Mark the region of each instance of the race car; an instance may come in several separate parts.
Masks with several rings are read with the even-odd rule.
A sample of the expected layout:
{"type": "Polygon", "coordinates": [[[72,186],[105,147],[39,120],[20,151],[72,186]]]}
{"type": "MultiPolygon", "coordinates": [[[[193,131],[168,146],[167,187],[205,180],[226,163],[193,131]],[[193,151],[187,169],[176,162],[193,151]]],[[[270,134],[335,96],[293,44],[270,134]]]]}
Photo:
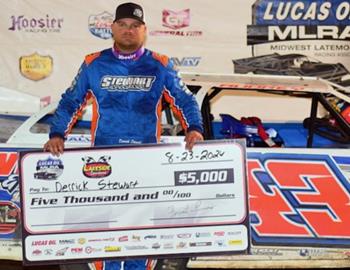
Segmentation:
{"type": "MultiPolygon", "coordinates": [[[[230,136],[227,130],[239,127],[227,127],[228,122],[245,126],[238,129],[248,131],[244,134],[230,134],[233,135],[242,135],[247,138],[254,136],[259,140],[258,127],[253,123],[254,129],[245,123],[240,122],[241,117],[258,117],[266,132],[270,127],[271,137],[278,137],[279,145],[283,141],[284,147],[305,147],[308,139],[311,147],[309,129],[310,125],[302,122],[307,118],[314,117],[333,117],[337,123],[336,127],[343,137],[341,142],[346,144],[350,142],[350,124],[345,115],[334,105],[329,97],[339,100],[346,104],[350,104],[350,97],[344,93],[343,89],[338,89],[329,84],[328,81],[312,77],[261,75],[249,75],[232,74],[228,75],[183,73],[182,76],[189,89],[194,93],[202,112],[204,127],[204,135],[206,139],[220,139],[230,136]],[[228,120],[225,114],[237,119],[240,123],[228,120]],[[311,101],[315,99],[315,109],[311,105],[311,101]],[[270,104],[266,107],[265,100],[270,104]],[[223,110],[223,106],[230,109],[223,110]],[[317,103],[322,105],[317,108],[317,103]]],[[[7,140],[6,144],[42,147],[48,138],[49,125],[57,103],[53,103],[34,114],[19,126],[13,134],[7,140]]],[[[87,106],[82,115],[68,136],[65,143],[66,147],[87,147],[91,145],[90,125],[91,111],[91,106],[87,106]]],[[[183,132],[179,123],[169,108],[165,106],[162,116],[162,126],[163,130],[161,142],[178,142],[183,140],[183,132]]],[[[318,134],[317,123],[314,118],[311,123],[316,123],[316,128],[311,127],[312,135],[314,139],[313,147],[335,147],[339,146],[338,142],[331,139],[313,135],[315,130],[318,134]]]]}
{"type": "MultiPolygon", "coordinates": [[[[340,143],[317,136],[312,126],[317,115],[330,115],[338,121],[346,134],[350,134],[350,126],[338,112],[324,99],[325,95],[334,97],[350,104],[350,97],[324,80],[312,77],[234,74],[182,74],[183,80],[195,94],[196,99],[201,109],[204,122],[204,135],[207,140],[233,138],[236,134],[249,136],[257,133],[257,126],[250,127],[241,121],[225,126],[221,114],[227,114],[237,119],[241,116],[258,116],[262,121],[262,125],[271,140],[277,139],[276,134],[283,140],[283,147],[247,147],[247,176],[249,184],[249,192],[252,242],[254,251],[260,250],[262,246],[279,246],[270,250],[279,252],[285,248],[315,247],[339,247],[339,254],[345,254],[342,249],[350,246],[350,230],[346,223],[348,200],[350,192],[349,182],[350,174],[349,142],[340,143]],[[303,118],[310,116],[310,128],[303,127],[303,118]],[[301,237],[295,237],[295,232],[289,228],[302,232],[301,237]],[[317,215],[325,219],[320,225],[319,218],[311,219],[317,215]],[[267,132],[271,128],[277,132],[267,132]],[[281,227],[285,231],[278,231],[281,227]]],[[[32,148],[41,149],[48,138],[48,128],[51,116],[57,104],[53,103],[28,118],[8,139],[7,142],[0,145],[0,163],[2,170],[0,177],[0,189],[8,193],[10,201],[15,188],[10,186],[9,176],[18,174],[17,161],[19,151],[32,148]]],[[[90,147],[90,118],[91,114],[88,107],[65,142],[67,147],[90,147]]],[[[164,130],[163,142],[184,142],[177,122],[170,112],[171,124],[167,116],[162,119],[164,130]]],[[[7,233],[6,240],[13,239],[15,234],[7,233]]],[[[17,250],[16,259],[21,260],[21,250],[17,250]]],[[[4,248],[0,247],[2,257],[4,248]]],[[[330,254],[322,250],[323,254],[330,254]]]]}

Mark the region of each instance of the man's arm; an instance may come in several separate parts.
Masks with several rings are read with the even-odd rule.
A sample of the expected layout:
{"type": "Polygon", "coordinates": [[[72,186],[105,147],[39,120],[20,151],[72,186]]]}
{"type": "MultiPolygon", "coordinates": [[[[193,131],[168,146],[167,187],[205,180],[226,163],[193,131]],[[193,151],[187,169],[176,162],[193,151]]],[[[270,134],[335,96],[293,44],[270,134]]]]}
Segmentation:
{"type": "Polygon", "coordinates": [[[185,132],[186,149],[191,151],[196,141],[203,141],[203,128],[202,119],[198,104],[194,96],[183,82],[178,73],[174,68],[173,63],[169,60],[168,64],[166,67],[166,77],[164,97],[172,106],[171,107],[178,118],[185,132]]]}
{"type": "Polygon", "coordinates": [[[86,70],[87,66],[85,61],[81,66],[78,72],[71,85],[65,92],[62,96],[54,115],[51,124],[49,139],[44,146],[44,151],[48,151],[57,156],[63,153],[64,147],[64,142],[66,137],[71,130],[73,126],[77,120],[77,116],[84,107],[89,96],[87,95],[89,87],[89,83],[86,70]]]}

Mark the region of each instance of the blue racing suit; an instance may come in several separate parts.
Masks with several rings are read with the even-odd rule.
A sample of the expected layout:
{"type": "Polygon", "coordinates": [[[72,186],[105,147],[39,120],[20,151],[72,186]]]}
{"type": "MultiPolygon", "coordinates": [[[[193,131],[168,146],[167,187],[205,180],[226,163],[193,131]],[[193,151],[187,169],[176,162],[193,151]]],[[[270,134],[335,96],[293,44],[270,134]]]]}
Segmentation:
{"type": "MultiPolygon", "coordinates": [[[[50,138],[57,136],[66,138],[88,100],[92,103],[93,112],[91,126],[92,145],[112,145],[130,143],[154,143],[159,142],[161,131],[161,122],[162,102],[163,98],[167,101],[184,129],[188,131],[195,130],[202,132],[202,121],[198,105],[194,97],[179,77],[170,60],[165,56],[158,54],[146,49],[141,57],[135,60],[120,60],[113,53],[112,48],[86,56],[72,84],[62,96],[52,121],[50,133],[50,138]]],[[[120,261],[99,261],[94,264],[97,270],[115,270],[120,269],[120,261]]],[[[146,259],[125,261],[124,268],[141,270],[146,268],[146,259]]]]}
{"type": "Polygon", "coordinates": [[[174,69],[173,64],[167,57],[145,49],[144,54],[136,60],[122,60],[115,58],[111,48],[86,56],[72,84],[62,96],[52,122],[50,133],[50,137],[58,136],[65,138],[75,123],[80,112],[84,107],[88,99],[92,99],[93,107],[93,112],[91,128],[92,145],[113,145],[123,143],[154,143],[159,141],[161,130],[161,124],[162,98],[169,102],[184,129],[188,131],[195,130],[202,132],[202,121],[199,109],[195,99],[179,77],[178,72],[174,69]]]}

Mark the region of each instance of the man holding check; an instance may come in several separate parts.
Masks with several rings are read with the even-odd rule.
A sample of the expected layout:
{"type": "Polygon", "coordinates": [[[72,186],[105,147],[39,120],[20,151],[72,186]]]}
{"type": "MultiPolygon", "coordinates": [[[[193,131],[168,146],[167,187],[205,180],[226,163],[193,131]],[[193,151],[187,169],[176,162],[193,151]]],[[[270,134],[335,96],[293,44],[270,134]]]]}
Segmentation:
{"type": "MultiPolygon", "coordinates": [[[[71,130],[81,112],[88,100],[92,100],[93,112],[91,127],[92,146],[100,146],[124,144],[156,143],[160,141],[162,102],[163,97],[170,104],[185,132],[186,149],[191,150],[195,142],[203,140],[201,115],[196,100],[180,78],[172,63],[167,56],[161,55],[145,48],[144,46],[147,30],[142,7],[134,3],[124,3],[117,7],[112,29],[114,43],[113,47],[86,56],[72,84],[62,96],[52,122],[48,141],[44,146],[44,150],[56,155],[62,154],[64,150],[64,140],[71,130]]],[[[145,269],[145,260],[133,260],[125,262],[124,269],[145,269]]],[[[120,261],[107,261],[100,265],[101,269],[120,269],[120,261]]]]}

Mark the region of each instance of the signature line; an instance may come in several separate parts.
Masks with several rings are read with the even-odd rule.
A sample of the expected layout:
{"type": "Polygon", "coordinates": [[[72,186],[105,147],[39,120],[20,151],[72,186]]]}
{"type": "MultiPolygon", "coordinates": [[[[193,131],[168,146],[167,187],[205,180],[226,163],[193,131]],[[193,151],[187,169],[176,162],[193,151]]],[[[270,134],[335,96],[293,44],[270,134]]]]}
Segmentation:
{"type": "Polygon", "coordinates": [[[201,163],[205,163],[222,162],[226,162],[230,161],[228,162],[234,161],[231,159],[227,159],[229,160],[217,160],[201,161],[187,161],[179,162],[165,163],[161,163],[161,165],[166,165],[183,164],[190,164],[201,163]]]}
{"type": "Polygon", "coordinates": [[[165,218],[167,217],[163,218],[153,218],[149,220],[163,220],[176,219],[180,219],[197,218],[206,218],[227,217],[234,217],[237,215],[233,214],[235,215],[223,215],[207,216],[195,216],[179,217],[173,217],[165,218]]]}

